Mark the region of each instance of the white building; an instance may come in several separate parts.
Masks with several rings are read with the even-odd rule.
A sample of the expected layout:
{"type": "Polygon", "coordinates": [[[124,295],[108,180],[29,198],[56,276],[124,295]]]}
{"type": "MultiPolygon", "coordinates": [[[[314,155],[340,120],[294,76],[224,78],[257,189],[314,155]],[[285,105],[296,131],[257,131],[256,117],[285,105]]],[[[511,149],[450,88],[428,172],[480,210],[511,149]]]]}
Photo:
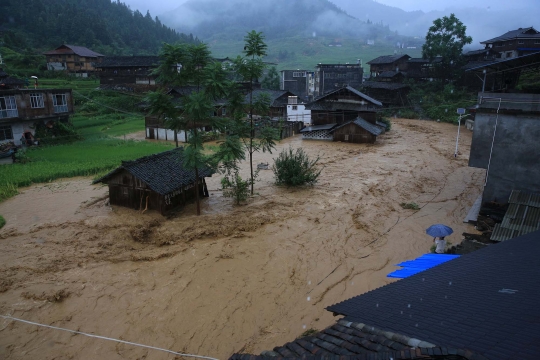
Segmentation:
{"type": "Polygon", "coordinates": [[[288,96],[287,113],[287,121],[301,121],[307,126],[311,125],[311,110],[305,110],[305,103],[298,103],[298,99],[297,96],[288,96]]]}

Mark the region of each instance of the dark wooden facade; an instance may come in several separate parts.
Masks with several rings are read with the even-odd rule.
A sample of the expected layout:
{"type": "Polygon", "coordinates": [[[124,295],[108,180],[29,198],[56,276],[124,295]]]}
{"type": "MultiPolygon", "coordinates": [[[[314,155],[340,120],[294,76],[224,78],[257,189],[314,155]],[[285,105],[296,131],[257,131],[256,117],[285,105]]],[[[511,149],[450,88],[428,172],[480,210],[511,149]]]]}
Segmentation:
{"type": "MultiPolygon", "coordinates": [[[[107,180],[109,191],[110,204],[120,206],[127,207],[136,210],[155,210],[159,212],[163,215],[172,210],[191,202],[195,199],[195,183],[183,186],[179,189],[167,195],[162,195],[152,190],[143,182],[126,170],[123,170],[107,180]]],[[[199,180],[199,193],[200,197],[208,197],[208,192],[204,176],[199,180]]]]}
{"type": "Polygon", "coordinates": [[[381,56],[370,61],[366,63],[370,66],[370,73],[371,77],[375,77],[379,74],[383,72],[390,71],[408,71],[408,60],[411,56],[404,54],[399,55],[391,55],[381,56]]]}
{"type": "Polygon", "coordinates": [[[337,129],[333,132],[333,141],[347,142],[356,143],[373,143],[377,140],[377,136],[366,130],[358,126],[353,122],[352,122],[337,129]]]}
{"type": "Polygon", "coordinates": [[[357,87],[361,85],[363,77],[363,67],[359,64],[317,64],[314,76],[314,87],[315,96],[321,96],[327,93],[346,86],[357,87]]]}
{"type": "Polygon", "coordinates": [[[66,71],[70,73],[83,74],[93,73],[95,70],[95,65],[101,62],[104,56],[104,55],[95,52],[85,47],[64,44],[53,50],[44,53],[47,63],[47,69],[54,71],[66,71]]]}
{"type": "Polygon", "coordinates": [[[156,76],[152,74],[153,70],[159,65],[159,56],[118,56],[116,57],[107,57],[101,63],[96,65],[97,73],[100,80],[100,87],[104,88],[119,89],[127,91],[140,92],[144,92],[156,89],[156,76]]]}
{"type": "Polygon", "coordinates": [[[357,111],[331,111],[331,112],[323,110],[312,110],[312,125],[314,126],[334,123],[340,125],[353,120],[360,116],[370,122],[375,123],[377,116],[377,112],[357,111]]]}

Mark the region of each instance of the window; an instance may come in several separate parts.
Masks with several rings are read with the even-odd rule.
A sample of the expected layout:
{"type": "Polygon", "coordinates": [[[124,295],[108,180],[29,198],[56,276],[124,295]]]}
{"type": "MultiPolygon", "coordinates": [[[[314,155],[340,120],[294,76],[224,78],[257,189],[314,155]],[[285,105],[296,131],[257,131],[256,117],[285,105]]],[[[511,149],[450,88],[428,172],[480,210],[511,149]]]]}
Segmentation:
{"type": "Polygon", "coordinates": [[[293,72],[293,77],[306,77],[306,72],[293,72]]]}
{"type": "Polygon", "coordinates": [[[495,47],[501,47],[502,45],[502,43],[501,42],[497,42],[496,44],[495,42],[495,47]]]}
{"type": "Polygon", "coordinates": [[[292,110],[298,110],[298,106],[296,105],[292,105],[292,110]]]}
{"type": "Polygon", "coordinates": [[[344,135],[344,141],[349,141],[349,135],[344,135]]]}
{"type": "Polygon", "coordinates": [[[535,39],[534,44],[540,44],[540,40],[536,40],[535,39]]]}
{"type": "Polygon", "coordinates": [[[13,135],[11,126],[0,126],[0,141],[5,140],[13,140],[13,135]]]}
{"type": "Polygon", "coordinates": [[[55,113],[68,112],[68,108],[65,94],[53,94],[53,101],[54,109],[55,113]]]}
{"type": "Polygon", "coordinates": [[[519,40],[518,43],[519,44],[524,44],[525,42],[523,40],[519,40]]]}
{"type": "Polygon", "coordinates": [[[222,116],[226,116],[227,114],[227,110],[224,106],[222,109],[222,116]]]}
{"type": "Polygon", "coordinates": [[[30,96],[31,104],[31,108],[44,108],[44,101],[43,94],[39,93],[31,93],[30,96]]]}
{"type": "Polygon", "coordinates": [[[18,113],[16,104],[14,96],[7,96],[3,97],[0,97],[0,118],[5,118],[18,117],[18,113]]]}

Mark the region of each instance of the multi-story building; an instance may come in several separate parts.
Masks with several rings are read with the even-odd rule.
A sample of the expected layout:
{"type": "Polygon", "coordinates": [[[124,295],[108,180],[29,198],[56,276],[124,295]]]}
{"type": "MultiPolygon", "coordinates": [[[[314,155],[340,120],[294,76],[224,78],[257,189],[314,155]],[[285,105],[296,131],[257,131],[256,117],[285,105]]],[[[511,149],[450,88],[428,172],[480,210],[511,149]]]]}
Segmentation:
{"type": "Polygon", "coordinates": [[[362,84],[363,78],[363,68],[359,62],[356,64],[317,64],[314,76],[315,79],[314,84],[314,95],[317,97],[338,89],[349,86],[353,88],[358,88],[362,84]]]}
{"type": "Polygon", "coordinates": [[[313,79],[313,72],[305,70],[282,70],[280,78],[280,89],[289,91],[297,95],[301,99],[306,100],[311,92],[310,89],[310,79],[313,79]]]}
{"type": "Polygon", "coordinates": [[[387,55],[378,57],[366,63],[370,66],[370,71],[371,77],[375,77],[384,72],[392,71],[396,72],[403,71],[407,71],[408,67],[408,61],[411,57],[405,54],[399,54],[395,55],[387,55]]]}
{"type": "Polygon", "coordinates": [[[156,89],[156,76],[151,73],[158,66],[160,61],[158,56],[115,56],[113,57],[106,57],[101,63],[96,64],[97,74],[100,80],[100,87],[104,88],[121,89],[127,91],[141,92],[156,89]]]}
{"type": "Polygon", "coordinates": [[[53,128],[58,121],[65,122],[69,122],[69,115],[73,113],[72,89],[12,89],[10,90],[0,90],[0,143],[12,142],[16,145],[33,142],[36,129],[43,125],[49,128],[53,128]]]}
{"type": "Polygon", "coordinates": [[[516,30],[509,31],[502,35],[480,43],[485,45],[485,49],[492,49],[500,55],[498,57],[503,59],[512,58],[525,55],[531,53],[540,51],[540,32],[532,27],[527,28],[520,28],[516,30]]]}
{"type": "Polygon", "coordinates": [[[75,76],[86,77],[95,71],[95,64],[99,63],[103,60],[104,55],[95,52],[85,47],[64,44],[53,50],[45,52],[47,64],[47,69],[55,71],[66,71],[77,75],[75,76]]]}

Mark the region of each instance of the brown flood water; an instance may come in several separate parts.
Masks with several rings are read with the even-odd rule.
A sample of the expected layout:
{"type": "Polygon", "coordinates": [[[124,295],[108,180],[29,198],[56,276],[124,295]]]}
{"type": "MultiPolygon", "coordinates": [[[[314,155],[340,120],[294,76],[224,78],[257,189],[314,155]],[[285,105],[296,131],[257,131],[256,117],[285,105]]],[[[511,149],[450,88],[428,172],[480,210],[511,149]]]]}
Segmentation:
{"type": "MultiPolygon", "coordinates": [[[[0,313],[33,321],[174,350],[224,359],[236,352],[258,353],[294,339],[307,329],[322,329],[336,320],[324,307],[393,282],[385,276],[396,268],[393,264],[428,253],[433,241],[424,232],[429,225],[441,222],[453,227],[456,232],[447,240],[458,244],[462,231],[473,232],[473,227],[462,222],[466,213],[480,192],[484,171],[467,167],[472,133],[463,130],[457,160],[453,155],[457,127],[448,124],[396,119],[391,132],[380,137],[375,145],[304,141],[299,136],[280,142],[278,149],[301,146],[312,156],[319,156],[324,167],[318,184],[312,188],[290,189],[274,187],[272,170],[262,170],[256,186],[256,196],[243,206],[235,206],[219,192],[219,175],[209,180],[210,198],[204,201],[202,217],[194,216],[194,205],[188,206],[176,216],[166,219],[155,213],[141,214],[135,211],[105,206],[106,187],[92,186],[86,177],[26,188],[22,194],[0,204],[0,213],[7,219],[7,226],[0,231],[0,313]],[[401,202],[415,202],[421,206],[419,212],[400,208],[401,202]]],[[[174,359],[172,355],[0,319],[0,359],[174,359]]],[[[273,162],[274,154],[255,154],[255,162],[273,162]]],[[[248,164],[244,164],[244,177],[248,174],[248,164]]]]}

